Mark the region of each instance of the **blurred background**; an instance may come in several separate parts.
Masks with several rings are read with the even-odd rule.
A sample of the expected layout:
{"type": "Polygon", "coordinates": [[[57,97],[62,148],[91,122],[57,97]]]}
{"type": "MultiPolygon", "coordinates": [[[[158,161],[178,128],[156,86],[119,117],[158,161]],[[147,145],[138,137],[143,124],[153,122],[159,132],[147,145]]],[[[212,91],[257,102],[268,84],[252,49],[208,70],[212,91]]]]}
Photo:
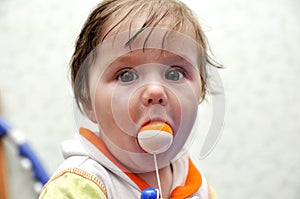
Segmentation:
{"type": "MultiPolygon", "coordinates": [[[[226,68],[219,71],[225,89],[226,101],[226,116],[221,138],[210,155],[200,161],[202,170],[221,198],[241,199],[289,198],[294,199],[300,198],[300,95],[299,91],[300,83],[299,77],[300,73],[300,0],[263,0],[259,1],[239,0],[217,1],[185,0],[197,14],[216,58],[226,68]]],[[[76,128],[73,115],[73,101],[68,70],[68,64],[74,49],[74,42],[89,12],[99,2],[94,0],[63,0],[42,1],[0,0],[0,90],[3,106],[3,116],[24,132],[27,138],[40,157],[48,171],[52,173],[63,159],[60,150],[60,142],[72,137],[76,128]]],[[[20,198],[21,193],[23,199],[35,198],[32,177],[20,165],[16,150],[13,145],[5,140],[10,198],[20,198]]],[[[194,144],[193,154],[197,156],[201,143],[201,139],[194,144]]]]}

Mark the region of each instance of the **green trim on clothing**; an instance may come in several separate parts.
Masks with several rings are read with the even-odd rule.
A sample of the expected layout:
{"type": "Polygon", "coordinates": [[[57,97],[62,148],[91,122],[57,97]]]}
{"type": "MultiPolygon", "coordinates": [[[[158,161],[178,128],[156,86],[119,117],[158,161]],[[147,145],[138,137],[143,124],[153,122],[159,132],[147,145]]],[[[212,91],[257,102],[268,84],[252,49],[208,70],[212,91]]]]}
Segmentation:
{"type": "Polygon", "coordinates": [[[39,199],[81,199],[85,198],[102,199],[106,199],[106,197],[102,190],[93,182],[83,177],[76,174],[70,173],[65,173],[65,174],[54,180],[49,183],[44,189],[40,195],[39,199]]]}

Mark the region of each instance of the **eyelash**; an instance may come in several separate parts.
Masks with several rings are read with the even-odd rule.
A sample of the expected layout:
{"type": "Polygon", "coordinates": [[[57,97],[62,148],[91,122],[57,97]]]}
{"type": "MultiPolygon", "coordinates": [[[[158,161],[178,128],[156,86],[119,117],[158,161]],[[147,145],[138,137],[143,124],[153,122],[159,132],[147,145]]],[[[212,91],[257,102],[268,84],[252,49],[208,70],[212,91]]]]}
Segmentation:
{"type": "Polygon", "coordinates": [[[174,70],[178,71],[183,74],[184,77],[187,77],[187,71],[184,69],[178,66],[172,66],[170,70],[174,70]]]}
{"type": "Polygon", "coordinates": [[[124,73],[129,71],[133,69],[131,68],[122,68],[122,69],[117,71],[115,75],[115,79],[117,79],[121,76],[120,75],[124,74],[124,73]]]}

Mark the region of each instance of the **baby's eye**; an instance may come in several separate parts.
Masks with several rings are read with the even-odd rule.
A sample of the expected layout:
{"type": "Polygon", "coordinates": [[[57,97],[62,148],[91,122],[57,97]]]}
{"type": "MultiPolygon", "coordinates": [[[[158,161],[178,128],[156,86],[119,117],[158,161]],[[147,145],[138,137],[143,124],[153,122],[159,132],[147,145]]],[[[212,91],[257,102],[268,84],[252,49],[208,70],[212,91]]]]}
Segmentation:
{"type": "Polygon", "coordinates": [[[130,82],[137,79],[138,77],[138,76],[134,71],[130,70],[124,70],[126,71],[122,71],[118,76],[118,80],[122,82],[130,82]]]}
{"type": "Polygon", "coordinates": [[[176,81],[180,80],[185,77],[185,72],[180,69],[176,68],[171,68],[170,71],[169,69],[165,75],[165,78],[169,80],[176,81]]]}

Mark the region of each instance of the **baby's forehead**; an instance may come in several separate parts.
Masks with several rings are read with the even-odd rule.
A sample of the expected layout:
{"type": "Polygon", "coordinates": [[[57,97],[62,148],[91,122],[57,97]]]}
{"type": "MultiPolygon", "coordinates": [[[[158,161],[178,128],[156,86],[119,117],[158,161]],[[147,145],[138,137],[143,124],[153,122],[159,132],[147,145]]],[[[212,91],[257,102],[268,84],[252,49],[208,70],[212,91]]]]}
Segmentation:
{"type": "Polygon", "coordinates": [[[119,32],[112,36],[108,37],[104,40],[97,46],[96,51],[98,64],[106,66],[118,58],[129,53],[129,52],[147,49],[153,49],[162,51],[166,51],[179,56],[185,59],[193,65],[195,66],[199,65],[198,60],[202,50],[201,46],[199,46],[195,39],[181,32],[164,28],[154,27],[156,28],[133,29],[119,32]]]}
{"type": "Polygon", "coordinates": [[[165,30],[169,32],[171,31],[174,32],[178,32],[196,40],[196,33],[194,25],[189,21],[187,19],[183,24],[179,25],[178,25],[176,20],[169,16],[161,19],[156,23],[158,24],[152,24],[147,21],[148,20],[146,16],[145,15],[141,15],[138,17],[134,17],[130,19],[129,17],[126,18],[121,21],[117,25],[113,23],[104,25],[99,37],[101,41],[111,37],[114,37],[120,33],[125,33],[123,32],[131,33],[131,34],[130,38],[134,35],[133,33],[138,31],[143,32],[143,30],[147,29],[158,30],[162,33],[161,36],[164,36],[163,31],[160,30],[165,30]]]}
{"type": "Polygon", "coordinates": [[[156,64],[163,65],[167,66],[174,65],[174,66],[178,64],[181,65],[190,66],[189,62],[185,59],[179,55],[173,53],[165,50],[158,49],[144,48],[146,49],[131,51],[128,53],[123,55],[112,62],[112,65],[115,65],[125,67],[133,67],[146,64],[149,65],[153,64],[156,65],[156,64]]]}

